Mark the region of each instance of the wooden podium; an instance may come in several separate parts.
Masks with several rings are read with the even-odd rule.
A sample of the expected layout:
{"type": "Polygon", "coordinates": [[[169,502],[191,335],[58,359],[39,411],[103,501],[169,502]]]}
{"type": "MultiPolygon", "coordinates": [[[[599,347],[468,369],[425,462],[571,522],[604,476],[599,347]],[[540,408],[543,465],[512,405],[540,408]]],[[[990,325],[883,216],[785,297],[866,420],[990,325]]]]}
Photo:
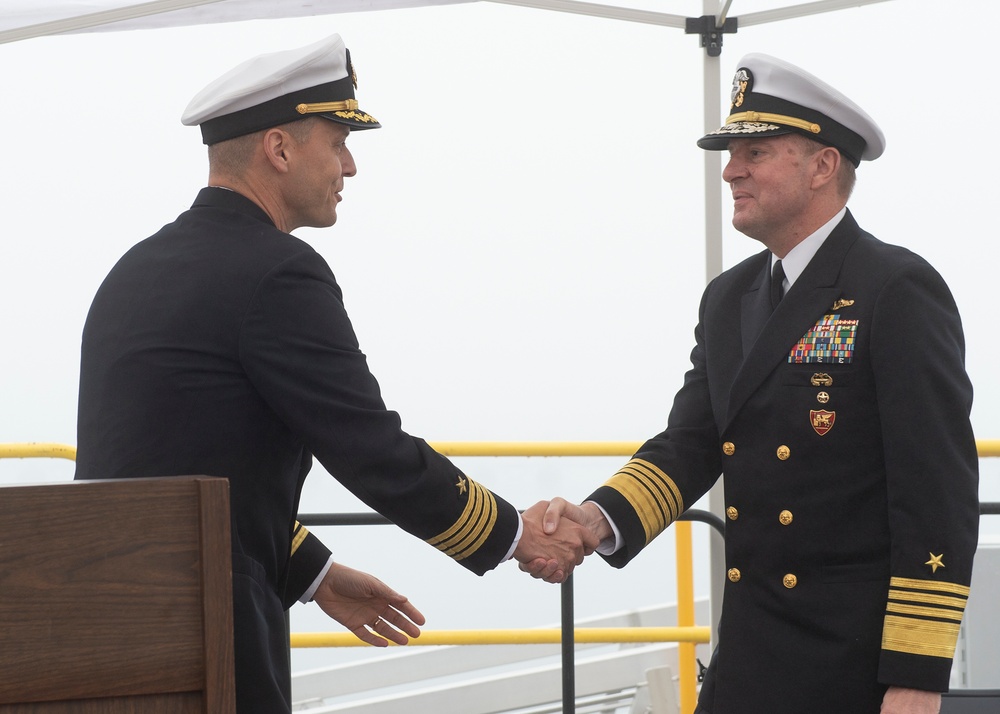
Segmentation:
{"type": "Polygon", "coordinates": [[[231,714],[235,711],[228,481],[206,477],[173,477],[169,478],[90,481],[0,488],[0,714],[231,714]]]}

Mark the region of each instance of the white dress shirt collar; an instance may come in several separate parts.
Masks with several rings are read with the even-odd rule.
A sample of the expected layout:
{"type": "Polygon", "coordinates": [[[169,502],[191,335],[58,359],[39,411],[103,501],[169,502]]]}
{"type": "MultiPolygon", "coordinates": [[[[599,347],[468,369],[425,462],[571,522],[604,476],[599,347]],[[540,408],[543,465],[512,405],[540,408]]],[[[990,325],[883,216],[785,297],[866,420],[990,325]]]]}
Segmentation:
{"type": "MultiPolygon", "coordinates": [[[[824,225],[797,245],[781,260],[785,275],[784,287],[786,292],[805,269],[808,264],[836,226],[846,214],[847,209],[844,207],[824,225]]],[[[772,252],[771,261],[771,270],[778,259],[772,252]]]]}

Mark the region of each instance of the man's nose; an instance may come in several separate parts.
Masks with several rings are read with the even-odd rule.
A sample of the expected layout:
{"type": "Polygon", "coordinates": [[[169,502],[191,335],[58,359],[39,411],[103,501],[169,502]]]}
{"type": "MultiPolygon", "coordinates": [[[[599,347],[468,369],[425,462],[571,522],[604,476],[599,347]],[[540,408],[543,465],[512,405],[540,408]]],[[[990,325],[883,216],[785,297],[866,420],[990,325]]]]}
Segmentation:
{"type": "Polygon", "coordinates": [[[735,157],[731,157],[724,168],[722,173],[722,177],[725,182],[730,183],[736,179],[746,175],[745,163],[738,161],[735,157]]]}
{"type": "Polygon", "coordinates": [[[342,174],[349,177],[356,175],[357,171],[356,163],[350,150],[345,146],[341,155],[342,174]]]}

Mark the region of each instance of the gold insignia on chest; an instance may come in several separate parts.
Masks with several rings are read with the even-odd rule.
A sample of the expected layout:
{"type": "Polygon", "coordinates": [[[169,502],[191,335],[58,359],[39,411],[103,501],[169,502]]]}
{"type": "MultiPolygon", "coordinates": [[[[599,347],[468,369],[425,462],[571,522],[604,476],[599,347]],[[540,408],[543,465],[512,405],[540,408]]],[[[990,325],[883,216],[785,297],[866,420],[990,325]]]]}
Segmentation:
{"type": "Polygon", "coordinates": [[[454,484],[458,489],[460,495],[465,494],[467,490],[467,486],[466,481],[462,476],[458,476],[458,481],[454,484]]]}
{"type": "Polygon", "coordinates": [[[819,386],[828,387],[833,386],[833,379],[828,373],[814,373],[810,379],[810,383],[814,386],[821,387],[819,386]]]}
{"type": "Polygon", "coordinates": [[[943,553],[939,555],[934,555],[933,553],[929,553],[930,558],[931,559],[924,564],[931,566],[932,573],[936,573],[936,570],[940,567],[945,567],[943,560],[943,553]]]}
{"type": "Polygon", "coordinates": [[[810,422],[814,430],[818,435],[823,436],[832,429],[836,418],[836,412],[824,410],[810,410],[810,422]]]}
{"type": "Polygon", "coordinates": [[[831,309],[836,310],[853,305],[855,301],[852,299],[838,299],[833,305],[831,309]]]}

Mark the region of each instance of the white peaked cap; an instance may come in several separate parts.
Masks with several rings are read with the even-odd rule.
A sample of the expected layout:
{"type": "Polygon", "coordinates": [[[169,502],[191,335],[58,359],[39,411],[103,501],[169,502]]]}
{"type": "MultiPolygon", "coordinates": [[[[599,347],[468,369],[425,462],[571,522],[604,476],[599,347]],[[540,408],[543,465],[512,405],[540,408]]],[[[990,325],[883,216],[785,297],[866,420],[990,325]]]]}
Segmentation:
{"type": "Polygon", "coordinates": [[[730,113],[723,127],[702,137],[697,143],[701,148],[709,150],[725,150],[730,139],[751,136],[770,136],[796,132],[837,148],[856,165],[862,160],[875,160],[885,150],[885,137],[878,125],[865,111],[838,90],[798,67],[777,58],[761,53],[751,53],[741,59],[733,81],[730,113]]]}
{"type": "Polygon", "coordinates": [[[359,109],[355,96],[357,80],[348,50],[338,33],[304,47],[261,55],[247,60],[209,84],[190,101],[181,118],[183,125],[201,127],[204,143],[211,144],[315,115],[359,129],[377,128],[381,125],[375,118],[359,109]]]}

